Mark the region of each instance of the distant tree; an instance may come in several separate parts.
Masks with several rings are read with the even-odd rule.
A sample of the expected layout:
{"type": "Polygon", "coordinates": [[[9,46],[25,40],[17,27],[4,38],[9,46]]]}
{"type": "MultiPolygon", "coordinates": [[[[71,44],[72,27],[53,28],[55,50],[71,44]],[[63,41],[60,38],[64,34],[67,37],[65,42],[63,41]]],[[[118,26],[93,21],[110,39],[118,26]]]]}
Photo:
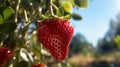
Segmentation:
{"type": "Polygon", "coordinates": [[[69,47],[70,53],[69,51],[69,55],[77,54],[78,53],[82,53],[90,51],[94,50],[93,49],[92,43],[91,45],[82,34],[78,33],[72,38],[72,39],[71,43],[69,47]]]}
{"type": "Polygon", "coordinates": [[[117,17],[117,21],[111,20],[110,19],[110,23],[109,28],[107,32],[103,38],[99,40],[97,45],[99,45],[97,47],[99,51],[103,52],[101,53],[106,53],[114,50],[118,50],[119,49],[117,44],[115,43],[115,39],[117,35],[120,35],[120,14],[118,14],[117,17]]]}

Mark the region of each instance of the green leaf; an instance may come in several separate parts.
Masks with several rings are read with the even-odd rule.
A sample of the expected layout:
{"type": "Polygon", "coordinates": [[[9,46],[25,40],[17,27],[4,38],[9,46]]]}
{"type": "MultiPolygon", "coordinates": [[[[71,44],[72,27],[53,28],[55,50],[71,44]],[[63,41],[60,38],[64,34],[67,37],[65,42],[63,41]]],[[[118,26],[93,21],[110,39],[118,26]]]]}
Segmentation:
{"type": "Polygon", "coordinates": [[[71,18],[71,14],[68,14],[64,16],[64,18],[69,19],[71,18]]]}
{"type": "Polygon", "coordinates": [[[40,49],[40,45],[38,45],[37,36],[36,37],[36,32],[34,30],[34,34],[33,32],[32,36],[30,40],[31,44],[31,49],[36,56],[37,56],[38,60],[42,59],[41,58],[40,49]]]}
{"type": "Polygon", "coordinates": [[[31,62],[31,63],[34,62],[32,55],[29,53],[23,48],[21,48],[20,53],[20,55],[24,61],[31,62]]]}
{"type": "Polygon", "coordinates": [[[41,13],[39,13],[40,20],[41,19],[42,19],[49,18],[41,13]]]}
{"type": "Polygon", "coordinates": [[[120,35],[117,35],[114,40],[118,47],[119,49],[120,47],[120,35]]]}
{"type": "Polygon", "coordinates": [[[14,12],[15,11],[11,8],[13,7],[8,7],[3,11],[4,21],[8,20],[13,14],[14,12]]]}
{"type": "Polygon", "coordinates": [[[3,22],[3,18],[1,14],[0,17],[0,25],[3,24],[4,20],[3,22]]]}
{"type": "Polygon", "coordinates": [[[73,13],[72,14],[72,18],[75,20],[81,20],[82,18],[79,14],[73,13]]]}
{"type": "Polygon", "coordinates": [[[88,6],[88,0],[74,0],[75,5],[80,8],[87,8],[88,6]]]}
{"type": "Polygon", "coordinates": [[[51,55],[47,50],[43,49],[42,48],[41,52],[43,55],[50,56],[51,55]]]}
{"type": "Polygon", "coordinates": [[[68,1],[64,1],[62,4],[63,9],[67,12],[70,13],[71,13],[73,8],[71,3],[68,1]]]}
{"type": "Polygon", "coordinates": [[[8,22],[10,23],[4,23],[0,25],[0,32],[6,34],[7,34],[14,31],[15,30],[17,26],[16,23],[8,22]]]}
{"type": "Polygon", "coordinates": [[[39,49],[36,49],[38,48],[34,45],[33,44],[31,49],[35,55],[36,55],[38,59],[42,59],[39,57],[41,57],[40,54],[39,49]]]}
{"type": "Polygon", "coordinates": [[[75,5],[74,0],[67,0],[74,6],[75,5]]]}
{"type": "Polygon", "coordinates": [[[57,11],[57,13],[56,13],[58,17],[62,17],[64,13],[62,8],[58,8],[57,11]]]}

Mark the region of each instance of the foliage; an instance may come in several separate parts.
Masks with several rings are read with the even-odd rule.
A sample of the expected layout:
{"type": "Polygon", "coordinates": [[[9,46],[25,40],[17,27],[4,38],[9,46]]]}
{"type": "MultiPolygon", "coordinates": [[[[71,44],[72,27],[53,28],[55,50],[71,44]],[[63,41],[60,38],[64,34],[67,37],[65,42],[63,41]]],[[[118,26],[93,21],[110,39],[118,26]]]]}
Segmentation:
{"type": "Polygon", "coordinates": [[[91,53],[95,50],[94,49],[92,45],[88,42],[84,36],[79,33],[75,35],[72,40],[69,48],[70,53],[69,51],[69,56],[73,56],[71,55],[81,53],[86,53],[87,55],[88,52],[91,53]]]}
{"type": "Polygon", "coordinates": [[[118,35],[117,35],[114,40],[116,43],[118,47],[119,49],[120,47],[120,36],[118,35]]]}
{"type": "Polygon", "coordinates": [[[120,14],[118,14],[117,19],[117,21],[111,20],[110,22],[109,29],[103,38],[98,41],[98,47],[97,45],[98,51],[99,51],[103,53],[107,53],[111,51],[118,50],[119,50],[119,46],[120,48],[119,44],[120,40],[118,39],[120,39],[119,34],[120,36],[120,21],[119,17],[120,19],[120,14]]]}
{"type": "Polygon", "coordinates": [[[50,60],[51,59],[52,59],[51,55],[42,47],[41,43],[38,42],[36,36],[36,31],[37,21],[40,21],[47,18],[55,17],[59,17],[63,18],[68,19],[72,18],[76,20],[81,20],[81,16],[72,12],[74,8],[86,8],[88,5],[88,0],[0,0],[0,47],[6,47],[13,51],[14,48],[15,52],[13,57],[9,62],[9,63],[5,65],[7,67],[11,65],[13,67],[30,67],[34,64],[39,63],[43,63],[47,64],[48,63],[47,59],[48,56],[50,60]],[[44,57],[45,57],[47,58],[43,58],[44,57]]]}

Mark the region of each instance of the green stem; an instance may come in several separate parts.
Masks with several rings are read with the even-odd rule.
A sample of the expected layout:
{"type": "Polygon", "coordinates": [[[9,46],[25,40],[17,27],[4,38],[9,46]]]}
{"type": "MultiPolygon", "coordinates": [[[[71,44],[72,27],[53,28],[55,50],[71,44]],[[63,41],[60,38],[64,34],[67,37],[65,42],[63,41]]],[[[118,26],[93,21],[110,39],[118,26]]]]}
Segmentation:
{"type": "Polygon", "coordinates": [[[3,43],[2,41],[0,44],[0,48],[3,44],[3,43]]]}
{"type": "Polygon", "coordinates": [[[27,15],[25,15],[26,17],[26,23],[23,35],[24,38],[27,38],[28,34],[27,35],[29,27],[29,26],[34,19],[35,15],[35,11],[33,11],[29,19],[27,19],[27,15]],[[27,22],[27,20],[28,20],[28,21],[27,22]]]}
{"type": "Polygon", "coordinates": [[[50,12],[53,17],[54,15],[52,7],[52,0],[50,0],[50,12]]]}
{"type": "Polygon", "coordinates": [[[43,62],[43,58],[42,51],[41,52],[42,48],[42,44],[40,44],[40,63],[43,62]]]}
{"type": "Polygon", "coordinates": [[[25,21],[28,21],[28,19],[26,10],[24,10],[25,21]]]}
{"type": "Polygon", "coordinates": [[[52,3],[52,0],[50,0],[50,12],[53,17],[58,17],[54,14],[52,6],[57,10],[58,9],[57,6],[52,3]]]}
{"type": "Polygon", "coordinates": [[[17,2],[15,10],[15,17],[14,22],[17,23],[17,16],[20,4],[21,0],[16,0],[17,2]]]}
{"type": "Polygon", "coordinates": [[[28,35],[28,31],[30,23],[30,21],[28,22],[27,23],[24,29],[23,34],[23,38],[25,38],[26,39],[28,35]]]}
{"type": "MultiPolygon", "coordinates": [[[[16,0],[16,4],[15,7],[16,5],[15,9],[15,13],[14,22],[17,23],[18,19],[17,19],[19,7],[21,2],[21,0],[16,0]]],[[[19,36],[21,31],[20,32],[20,28],[17,35],[16,33],[16,37],[18,37],[19,36]]],[[[16,41],[18,41],[18,38],[16,38],[16,41]]]]}
{"type": "Polygon", "coordinates": [[[15,59],[16,57],[13,67],[16,67],[20,60],[20,49],[19,47],[17,51],[16,49],[15,55],[15,59]]]}
{"type": "Polygon", "coordinates": [[[58,10],[57,6],[55,4],[51,3],[52,6],[57,10],[58,10]]]}

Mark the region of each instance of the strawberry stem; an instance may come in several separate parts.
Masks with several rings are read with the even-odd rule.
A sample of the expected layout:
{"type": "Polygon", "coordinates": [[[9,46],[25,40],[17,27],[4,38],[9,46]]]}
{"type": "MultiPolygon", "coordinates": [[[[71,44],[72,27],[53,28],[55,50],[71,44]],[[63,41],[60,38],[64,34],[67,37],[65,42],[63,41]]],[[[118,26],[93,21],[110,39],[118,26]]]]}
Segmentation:
{"type": "Polygon", "coordinates": [[[51,3],[52,6],[57,10],[58,10],[57,6],[55,4],[51,3]]]}
{"type": "Polygon", "coordinates": [[[53,17],[54,15],[52,7],[52,0],[50,0],[50,12],[53,17]]]}
{"type": "MultiPolygon", "coordinates": [[[[53,5],[52,0],[50,0],[50,12],[53,17],[58,17],[55,15],[54,14],[52,6],[53,5]]],[[[55,5],[54,6],[57,10],[57,7],[55,5]]]]}

